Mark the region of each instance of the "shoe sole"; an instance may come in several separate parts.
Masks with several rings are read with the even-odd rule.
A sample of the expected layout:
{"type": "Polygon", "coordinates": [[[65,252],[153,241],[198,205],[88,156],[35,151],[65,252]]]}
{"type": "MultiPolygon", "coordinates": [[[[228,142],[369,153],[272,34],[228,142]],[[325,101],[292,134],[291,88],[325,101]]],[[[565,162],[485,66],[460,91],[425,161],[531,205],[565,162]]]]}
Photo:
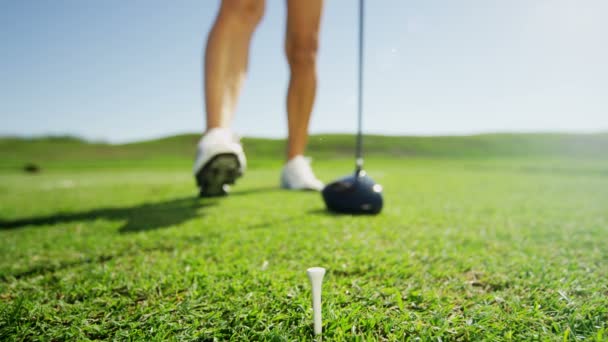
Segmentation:
{"type": "Polygon", "coordinates": [[[196,175],[196,179],[199,189],[199,197],[208,197],[225,196],[228,192],[229,185],[234,184],[237,178],[242,176],[241,166],[237,156],[231,153],[225,153],[223,154],[219,154],[210,159],[196,175]]]}

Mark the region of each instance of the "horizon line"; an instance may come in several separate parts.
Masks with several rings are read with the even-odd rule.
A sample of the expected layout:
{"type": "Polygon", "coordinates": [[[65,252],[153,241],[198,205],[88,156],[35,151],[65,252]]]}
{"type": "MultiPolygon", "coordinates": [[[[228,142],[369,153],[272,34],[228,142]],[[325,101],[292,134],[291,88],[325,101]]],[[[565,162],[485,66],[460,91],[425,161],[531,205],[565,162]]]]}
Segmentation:
{"type": "MultiPolygon", "coordinates": [[[[460,133],[453,132],[421,134],[409,133],[365,132],[364,136],[404,137],[423,138],[458,137],[468,137],[490,135],[587,135],[601,135],[608,134],[608,128],[595,131],[568,131],[546,130],[492,131],[484,131],[460,133]]],[[[114,141],[110,139],[97,139],[76,134],[70,133],[58,133],[24,134],[0,133],[0,139],[18,139],[27,140],[50,139],[73,139],[89,143],[93,143],[115,145],[125,145],[166,139],[180,136],[199,135],[202,133],[191,131],[183,131],[158,135],[142,138],[127,139],[114,141]]],[[[309,137],[329,135],[350,136],[355,137],[357,133],[353,133],[334,131],[326,131],[309,133],[309,137]]],[[[250,139],[284,140],[288,137],[280,137],[268,135],[254,135],[242,135],[241,138],[250,139]]]]}

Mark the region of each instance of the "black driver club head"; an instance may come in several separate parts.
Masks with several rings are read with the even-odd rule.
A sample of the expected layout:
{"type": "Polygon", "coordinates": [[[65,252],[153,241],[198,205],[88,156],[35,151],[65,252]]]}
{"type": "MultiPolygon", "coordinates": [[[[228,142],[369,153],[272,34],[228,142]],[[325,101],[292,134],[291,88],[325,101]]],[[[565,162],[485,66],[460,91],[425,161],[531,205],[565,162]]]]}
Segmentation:
{"type": "Polygon", "coordinates": [[[328,210],[339,213],[352,214],[379,214],[383,207],[382,186],[376,183],[362,170],[352,175],[344,177],[325,186],[322,191],[322,195],[328,210]]]}

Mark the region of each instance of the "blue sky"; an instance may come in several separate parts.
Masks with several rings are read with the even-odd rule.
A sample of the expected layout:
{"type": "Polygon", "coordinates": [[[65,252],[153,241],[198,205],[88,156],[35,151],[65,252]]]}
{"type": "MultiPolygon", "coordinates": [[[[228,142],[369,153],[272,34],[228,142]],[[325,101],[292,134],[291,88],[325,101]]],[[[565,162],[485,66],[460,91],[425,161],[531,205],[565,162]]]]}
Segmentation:
{"type": "MultiPolygon", "coordinates": [[[[608,0],[376,0],[367,2],[364,126],[368,133],[427,135],[488,132],[541,131],[589,132],[608,131],[608,20],[608,0]]],[[[92,0],[8,0],[0,2],[0,134],[34,135],[47,134],[71,134],[97,140],[121,142],[203,130],[202,63],[204,43],[220,2],[208,0],[92,0]]],[[[355,128],[357,1],[347,0],[326,0],[322,23],[319,60],[319,88],[310,132],[352,132],[355,128]]],[[[285,1],[267,0],[266,14],[253,39],[249,73],[234,122],[235,130],[241,135],[280,137],[286,136],[285,99],[288,71],[283,52],[285,1]]]]}

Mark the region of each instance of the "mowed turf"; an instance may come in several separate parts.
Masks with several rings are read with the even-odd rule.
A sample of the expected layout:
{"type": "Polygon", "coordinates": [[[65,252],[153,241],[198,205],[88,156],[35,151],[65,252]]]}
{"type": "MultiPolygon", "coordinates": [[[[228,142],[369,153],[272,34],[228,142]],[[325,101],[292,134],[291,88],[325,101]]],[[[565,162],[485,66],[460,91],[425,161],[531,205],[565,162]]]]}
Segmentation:
{"type": "MultiPolygon", "coordinates": [[[[280,161],[257,162],[237,184],[229,198],[197,199],[187,159],[180,166],[111,167],[78,169],[56,168],[29,175],[10,168],[0,173],[0,340],[110,340],[309,340],[313,337],[309,285],[305,271],[313,265],[328,268],[323,288],[324,340],[578,340],[605,341],[608,335],[608,161],[597,158],[444,158],[368,158],[366,168],[371,176],[385,188],[385,208],[379,216],[348,216],[327,214],[319,193],[281,191],[278,187],[280,161]]],[[[351,159],[314,160],[315,169],[325,182],[353,171],[351,159]]]]}

